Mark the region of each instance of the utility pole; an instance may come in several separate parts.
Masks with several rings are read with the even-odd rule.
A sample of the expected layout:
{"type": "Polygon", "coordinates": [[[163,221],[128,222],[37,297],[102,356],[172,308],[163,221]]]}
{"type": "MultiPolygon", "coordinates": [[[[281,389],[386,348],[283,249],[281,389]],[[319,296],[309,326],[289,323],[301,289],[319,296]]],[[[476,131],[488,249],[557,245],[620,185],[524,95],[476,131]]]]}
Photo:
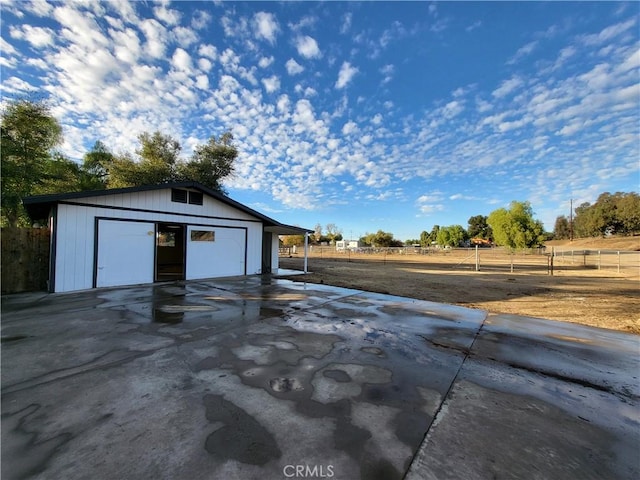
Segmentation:
{"type": "Polygon", "coordinates": [[[570,241],[573,241],[573,206],[572,208],[573,202],[572,204],[573,201],[571,197],[570,202],[570,219],[569,223],[570,233],[570,241]]]}

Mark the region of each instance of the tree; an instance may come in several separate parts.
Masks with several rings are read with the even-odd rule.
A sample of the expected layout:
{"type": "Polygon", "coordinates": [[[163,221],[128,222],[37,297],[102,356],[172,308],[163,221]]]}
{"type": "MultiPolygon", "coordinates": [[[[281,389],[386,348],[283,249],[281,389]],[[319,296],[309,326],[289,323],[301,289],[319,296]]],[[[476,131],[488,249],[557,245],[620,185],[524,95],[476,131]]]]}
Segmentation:
{"type": "Polygon", "coordinates": [[[305,241],[304,239],[304,235],[287,235],[282,237],[283,245],[286,246],[303,246],[305,241]]]}
{"type": "Polygon", "coordinates": [[[422,231],[420,235],[420,239],[419,242],[422,248],[426,248],[426,247],[430,246],[431,242],[429,233],[426,231],[422,231]]]}
{"type": "Polygon", "coordinates": [[[138,136],[141,146],[136,152],[141,159],[137,162],[129,155],[125,154],[118,157],[103,156],[109,163],[108,169],[103,162],[101,166],[108,172],[108,188],[113,188],[151,184],[158,184],[176,181],[196,181],[215,190],[225,193],[222,184],[223,179],[233,174],[234,170],[234,163],[238,154],[237,148],[233,144],[233,136],[228,132],[224,134],[217,140],[213,135],[206,144],[196,146],[190,160],[184,161],[180,159],[181,146],[179,142],[170,136],[157,131],[152,134],[145,132],[138,136]]]}
{"type": "Polygon", "coordinates": [[[430,243],[433,242],[437,242],[437,238],[439,230],[440,230],[440,226],[436,224],[436,225],[433,226],[429,236],[430,243]]]}
{"type": "Polygon", "coordinates": [[[314,228],[314,232],[313,237],[316,243],[320,243],[321,242],[322,234],[322,227],[320,223],[317,223],[314,228]]]}
{"type": "Polygon", "coordinates": [[[115,156],[113,153],[111,153],[104,143],[98,140],[95,143],[92,149],[83,156],[83,170],[99,179],[105,189],[108,184],[109,175],[115,156]]]}
{"type": "Polygon", "coordinates": [[[554,239],[569,239],[571,235],[570,223],[566,216],[562,215],[557,217],[555,222],[554,231],[554,239]]]}
{"type": "Polygon", "coordinates": [[[52,159],[53,149],[62,142],[62,127],[52,115],[48,104],[43,101],[36,101],[24,99],[10,101],[2,113],[0,132],[0,160],[2,177],[0,202],[3,222],[13,226],[17,225],[20,218],[25,216],[21,203],[23,198],[31,194],[35,186],[43,180],[47,162],[52,159]]]}
{"type": "Polygon", "coordinates": [[[176,171],[176,177],[180,180],[191,180],[196,181],[213,189],[221,192],[226,193],[221,185],[223,180],[233,175],[234,171],[234,164],[238,154],[238,150],[233,144],[233,137],[231,133],[227,132],[218,139],[212,136],[205,145],[196,146],[190,161],[178,164],[176,171]]]}
{"type": "Polygon", "coordinates": [[[492,238],[492,232],[491,228],[487,223],[487,216],[480,215],[476,215],[469,218],[468,223],[468,230],[467,230],[469,238],[482,238],[487,240],[492,238]]]}
{"type": "Polygon", "coordinates": [[[325,226],[326,232],[326,236],[331,244],[335,244],[335,242],[341,240],[342,238],[342,232],[334,223],[330,223],[325,226]]]}
{"type": "Polygon", "coordinates": [[[576,214],[574,223],[576,236],[580,237],[603,236],[609,234],[630,234],[640,231],[640,196],[634,192],[628,193],[618,192],[612,195],[608,191],[601,194],[593,205],[587,202],[583,203],[574,210],[576,214]]]}
{"type": "Polygon", "coordinates": [[[468,236],[467,232],[461,225],[457,225],[450,226],[439,228],[436,241],[438,245],[445,246],[449,246],[456,247],[461,245],[467,240],[468,236]]]}
{"type": "Polygon", "coordinates": [[[534,220],[532,208],[528,201],[522,202],[512,201],[510,205],[509,209],[501,208],[490,213],[487,222],[491,226],[496,244],[506,246],[510,248],[529,248],[537,246],[543,243],[545,237],[542,223],[538,220],[534,220]]]}
{"type": "MultiPolygon", "coordinates": [[[[363,237],[360,240],[363,244],[374,247],[389,247],[397,245],[398,241],[394,239],[392,233],[385,232],[379,229],[376,233],[368,233],[363,237]]],[[[402,246],[402,242],[399,242],[400,246],[402,246]]]]}
{"type": "Polygon", "coordinates": [[[66,158],[62,155],[56,153],[51,160],[47,161],[44,165],[41,181],[35,184],[30,194],[34,195],[45,194],[50,194],[103,189],[104,185],[100,177],[87,170],[82,166],[75,162],[66,158]]]}

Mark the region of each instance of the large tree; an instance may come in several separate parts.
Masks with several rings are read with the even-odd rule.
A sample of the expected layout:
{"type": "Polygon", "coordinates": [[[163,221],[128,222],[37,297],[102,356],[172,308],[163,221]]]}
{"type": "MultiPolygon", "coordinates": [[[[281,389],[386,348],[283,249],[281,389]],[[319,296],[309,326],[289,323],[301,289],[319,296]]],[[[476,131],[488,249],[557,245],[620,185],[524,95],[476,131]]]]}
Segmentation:
{"type": "Polygon", "coordinates": [[[140,147],[136,152],[139,157],[138,161],[126,154],[115,157],[100,146],[88,154],[91,160],[98,159],[98,171],[106,172],[108,188],[113,188],[189,180],[196,181],[215,190],[223,192],[222,181],[233,174],[235,161],[238,154],[237,148],[233,145],[233,136],[228,131],[219,138],[211,137],[206,144],[196,146],[191,158],[187,161],[180,159],[181,146],[179,142],[170,136],[157,131],[152,134],[146,133],[139,135],[140,147]]]}
{"type": "Polygon", "coordinates": [[[612,195],[608,191],[601,194],[593,205],[587,202],[583,203],[575,209],[576,216],[574,222],[576,235],[580,237],[603,236],[607,234],[630,234],[640,231],[640,196],[634,192],[628,193],[618,192],[612,195]]]}
{"type": "Polygon", "coordinates": [[[569,239],[571,236],[571,230],[570,223],[566,216],[562,215],[557,217],[555,222],[553,236],[556,239],[569,239]]]}
{"type": "Polygon", "coordinates": [[[535,247],[542,244],[545,238],[543,225],[540,221],[533,218],[533,209],[528,201],[523,202],[513,201],[508,209],[502,208],[492,211],[488,217],[487,223],[491,226],[496,244],[509,247],[513,249],[518,248],[528,248],[535,247]]]}
{"type": "Polygon", "coordinates": [[[223,192],[222,181],[234,174],[234,164],[239,152],[233,143],[233,138],[232,133],[228,132],[216,139],[213,135],[206,144],[195,147],[194,152],[190,160],[186,162],[177,164],[176,175],[179,180],[190,180],[197,181],[213,189],[223,192]]]}
{"type": "Polygon", "coordinates": [[[468,227],[467,231],[470,238],[478,238],[487,239],[487,240],[492,238],[492,231],[490,227],[487,222],[487,216],[480,215],[476,215],[469,218],[468,223],[468,227]]]}
{"type": "Polygon", "coordinates": [[[462,245],[464,241],[468,239],[468,235],[466,230],[462,226],[458,225],[453,225],[451,226],[446,226],[439,229],[436,240],[437,244],[443,246],[447,246],[456,247],[462,245]]]}
{"type": "Polygon", "coordinates": [[[2,113],[0,138],[1,188],[1,204],[3,223],[15,226],[24,215],[21,202],[23,198],[33,192],[35,186],[43,182],[47,174],[47,163],[51,161],[54,148],[62,143],[62,128],[51,112],[47,102],[22,99],[9,101],[2,113]]]}

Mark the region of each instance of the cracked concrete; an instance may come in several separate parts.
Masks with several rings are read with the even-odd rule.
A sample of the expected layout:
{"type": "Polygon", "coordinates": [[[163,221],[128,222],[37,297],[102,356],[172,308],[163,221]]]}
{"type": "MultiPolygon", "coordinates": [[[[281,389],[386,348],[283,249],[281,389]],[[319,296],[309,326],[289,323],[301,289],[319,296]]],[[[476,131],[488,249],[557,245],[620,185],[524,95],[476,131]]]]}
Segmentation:
{"type": "Polygon", "coordinates": [[[640,337],[556,322],[486,312],[404,298],[263,277],[246,277],[221,280],[182,282],[54,295],[30,294],[2,298],[2,479],[142,479],[285,479],[303,471],[305,478],[365,479],[482,478],[636,478],[640,475],[639,370],[640,337]]]}

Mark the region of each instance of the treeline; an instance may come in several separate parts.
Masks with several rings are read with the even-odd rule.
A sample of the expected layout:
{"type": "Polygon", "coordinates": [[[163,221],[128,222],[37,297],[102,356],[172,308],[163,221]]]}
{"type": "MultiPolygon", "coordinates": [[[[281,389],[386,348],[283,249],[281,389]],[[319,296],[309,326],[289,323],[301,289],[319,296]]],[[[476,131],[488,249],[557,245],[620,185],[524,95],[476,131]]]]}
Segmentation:
{"type": "Polygon", "coordinates": [[[634,192],[627,193],[619,192],[612,194],[604,191],[593,204],[586,202],[575,208],[573,219],[561,215],[556,218],[554,229],[554,238],[559,239],[582,238],[611,235],[630,235],[640,232],[640,195],[634,192]]]}
{"type": "Polygon", "coordinates": [[[230,132],[225,133],[218,138],[212,136],[205,144],[196,146],[188,159],[181,157],[182,148],[178,140],[157,131],[153,133],[144,132],[137,136],[140,144],[134,153],[115,153],[99,140],[85,155],[81,164],[64,157],[57,149],[63,142],[62,128],[45,101],[18,99],[9,102],[2,112],[0,142],[0,157],[2,178],[1,191],[1,225],[29,225],[29,220],[22,206],[22,200],[25,196],[136,186],[188,180],[197,181],[215,190],[223,192],[222,181],[233,174],[238,152],[230,132]]]}

